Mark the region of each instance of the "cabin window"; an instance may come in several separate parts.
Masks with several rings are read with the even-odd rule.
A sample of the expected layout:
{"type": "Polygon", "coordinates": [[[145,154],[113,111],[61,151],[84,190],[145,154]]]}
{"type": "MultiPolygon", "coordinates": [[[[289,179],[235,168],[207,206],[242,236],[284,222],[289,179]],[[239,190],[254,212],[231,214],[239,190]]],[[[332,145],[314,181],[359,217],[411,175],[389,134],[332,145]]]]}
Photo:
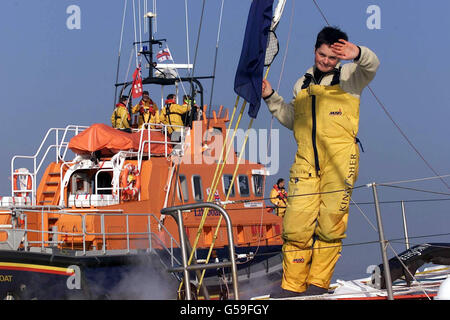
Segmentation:
{"type": "Polygon", "coordinates": [[[203,199],[203,193],[202,186],[201,177],[197,175],[194,175],[192,178],[194,198],[197,201],[202,201],[203,199]]]}
{"type": "Polygon", "coordinates": [[[255,174],[253,176],[252,174],[253,190],[255,195],[258,196],[263,196],[264,188],[264,177],[263,175],[255,174]]]}
{"type": "MultiPolygon", "coordinates": [[[[97,194],[112,194],[112,184],[111,186],[112,178],[109,172],[104,171],[100,171],[97,175],[93,175],[96,180],[97,184],[95,189],[97,194]]],[[[95,180],[94,180],[94,186],[95,184],[95,180]]]]}
{"type": "Polygon", "coordinates": [[[178,192],[177,192],[179,200],[184,202],[189,201],[187,180],[185,175],[179,175],[176,188],[178,192]]]}
{"type": "Polygon", "coordinates": [[[248,178],[247,175],[239,175],[238,177],[238,181],[239,191],[240,195],[245,197],[250,195],[249,184],[248,178]]]}
{"type": "MultiPolygon", "coordinates": [[[[230,187],[230,185],[232,181],[232,175],[224,174],[223,177],[223,188],[225,195],[227,195],[230,187]]],[[[235,195],[234,185],[232,185],[231,191],[229,196],[232,197],[236,196],[235,195]]]]}

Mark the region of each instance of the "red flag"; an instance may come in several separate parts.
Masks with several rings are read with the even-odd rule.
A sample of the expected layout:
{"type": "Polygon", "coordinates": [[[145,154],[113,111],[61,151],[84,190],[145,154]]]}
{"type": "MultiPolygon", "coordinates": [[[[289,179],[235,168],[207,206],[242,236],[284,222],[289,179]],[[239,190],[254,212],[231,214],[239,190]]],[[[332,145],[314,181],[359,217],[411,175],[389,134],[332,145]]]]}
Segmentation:
{"type": "Polygon", "coordinates": [[[132,98],[134,98],[134,99],[139,97],[142,96],[143,91],[142,86],[142,79],[140,73],[140,68],[136,68],[136,69],[133,75],[132,92],[132,98]]]}

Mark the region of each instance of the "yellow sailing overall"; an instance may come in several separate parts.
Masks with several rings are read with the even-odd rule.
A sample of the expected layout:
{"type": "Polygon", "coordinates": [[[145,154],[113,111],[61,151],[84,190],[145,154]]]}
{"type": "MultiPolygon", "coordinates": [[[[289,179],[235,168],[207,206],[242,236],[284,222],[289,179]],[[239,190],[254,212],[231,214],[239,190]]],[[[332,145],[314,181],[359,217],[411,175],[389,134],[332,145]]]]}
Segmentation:
{"type": "Polygon", "coordinates": [[[345,238],[351,192],[358,175],[359,151],[356,141],[359,118],[359,99],[342,90],[339,84],[327,86],[312,84],[305,82],[294,103],[294,133],[298,148],[290,173],[288,203],[283,222],[283,238],[285,242],[283,246],[283,270],[282,288],[302,293],[311,284],[328,289],[342,246],[341,239],[345,238]]]}

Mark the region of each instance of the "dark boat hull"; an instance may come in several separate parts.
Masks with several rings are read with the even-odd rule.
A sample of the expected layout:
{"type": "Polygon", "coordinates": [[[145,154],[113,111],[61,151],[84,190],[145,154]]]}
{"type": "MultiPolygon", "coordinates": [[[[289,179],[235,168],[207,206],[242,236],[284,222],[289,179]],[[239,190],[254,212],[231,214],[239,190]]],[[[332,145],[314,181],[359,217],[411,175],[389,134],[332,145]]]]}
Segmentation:
{"type": "MultiPolygon", "coordinates": [[[[100,253],[81,256],[69,251],[65,252],[56,249],[53,253],[0,250],[0,299],[31,299],[48,300],[87,299],[91,300],[102,299],[177,299],[177,292],[182,274],[172,274],[166,271],[170,263],[170,256],[165,252],[147,251],[128,253],[104,254],[100,253]]],[[[282,263],[276,257],[280,253],[278,246],[268,246],[266,247],[255,247],[237,248],[236,253],[257,253],[254,259],[246,262],[242,261],[238,264],[239,282],[245,282],[268,275],[278,263],[282,263]]],[[[221,284],[231,284],[229,275],[230,269],[208,271],[205,276],[205,282],[211,294],[215,295],[219,293],[221,284]]],[[[228,248],[217,249],[218,257],[221,261],[228,258],[228,248]]],[[[208,249],[198,250],[198,259],[206,257],[208,249]]],[[[176,249],[174,255],[179,256],[176,249]]]]}

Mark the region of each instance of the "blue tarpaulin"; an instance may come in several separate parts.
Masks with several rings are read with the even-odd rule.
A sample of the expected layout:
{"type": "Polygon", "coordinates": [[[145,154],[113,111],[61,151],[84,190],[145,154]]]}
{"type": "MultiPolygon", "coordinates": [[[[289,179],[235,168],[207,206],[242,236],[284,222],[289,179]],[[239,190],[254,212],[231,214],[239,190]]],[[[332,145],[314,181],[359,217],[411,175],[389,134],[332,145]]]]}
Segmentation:
{"type": "Polygon", "coordinates": [[[241,55],[235,77],[234,90],[238,95],[247,101],[250,105],[248,113],[251,118],[256,118],[261,103],[262,83],[264,67],[264,63],[267,44],[268,35],[270,28],[272,17],[273,7],[273,0],[253,0],[249,12],[241,55]]]}

